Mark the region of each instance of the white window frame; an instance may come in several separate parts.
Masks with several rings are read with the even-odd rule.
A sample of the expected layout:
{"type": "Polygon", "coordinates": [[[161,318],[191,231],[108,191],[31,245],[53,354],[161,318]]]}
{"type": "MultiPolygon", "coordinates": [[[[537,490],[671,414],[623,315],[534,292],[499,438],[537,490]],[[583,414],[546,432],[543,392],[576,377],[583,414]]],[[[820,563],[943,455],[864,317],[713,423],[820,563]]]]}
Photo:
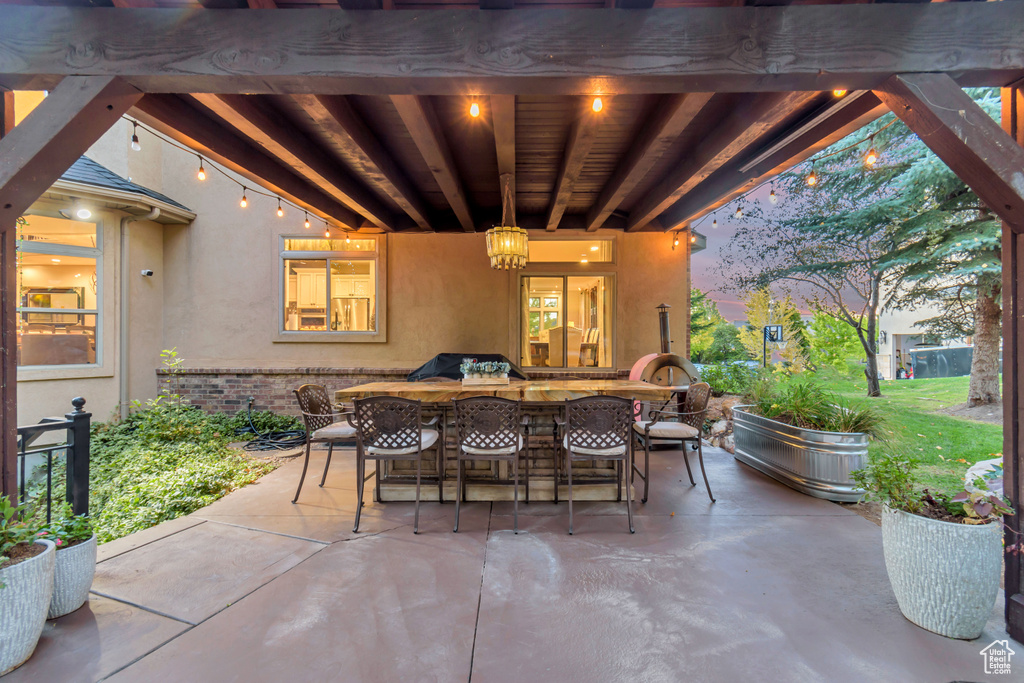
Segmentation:
{"type": "MultiPolygon", "coordinates": [[[[33,240],[17,240],[17,249],[19,253],[28,253],[57,256],[81,257],[95,259],[97,288],[95,309],[66,309],[28,308],[18,305],[16,310],[19,319],[23,313],[48,313],[96,315],[95,340],[95,362],[82,364],[19,365],[18,370],[33,371],[71,370],[102,367],[103,363],[103,313],[104,293],[103,262],[103,241],[104,227],[102,219],[94,214],[94,218],[80,222],[96,225],[96,247],[86,247],[37,242],[33,240]]],[[[25,213],[26,220],[31,220],[32,215],[68,220],[63,216],[41,212],[25,213]]],[[[20,304],[21,291],[17,295],[20,304]]]]}
{"type": "MultiPolygon", "coordinates": [[[[516,318],[521,321],[524,308],[528,309],[528,300],[524,301],[523,280],[527,278],[561,278],[563,283],[560,297],[560,319],[562,323],[562,348],[566,355],[566,364],[561,366],[522,366],[528,370],[559,372],[569,374],[583,372],[605,371],[614,369],[617,319],[616,296],[616,273],[604,270],[591,271],[578,268],[561,269],[557,270],[534,271],[520,272],[517,280],[518,306],[516,318]],[[606,286],[606,305],[610,307],[611,317],[608,358],[612,365],[592,367],[569,367],[567,350],[568,328],[565,323],[568,317],[566,293],[570,277],[604,277],[606,286]]],[[[523,357],[523,348],[517,350],[517,357],[521,365],[523,357]]],[[[569,264],[559,263],[554,265],[564,266],[569,264]]],[[[521,347],[521,342],[517,342],[516,346],[521,347]]],[[[602,267],[609,264],[601,262],[602,267]]],[[[522,339],[520,334],[516,339],[522,339]]],[[[543,330],[543,317],[541,329],[543,330]]],[[[528,293],[524,296],[529,297],[528,293]]]]}
{"type": "Polygon", "coordinates": [[[286,240],[304,240],[327,239],[307,233],[277,235],[278,256],[276,264],[279,282],[279,298],[276,313],[275,335],[274,342],[317,342],[321,343],[370,342],[386,342],[386,240],[384,236],[359,234],[352,239],[371,240],[376,244],[374,250],[308,251],[290,251],[285,249],[286,240]],[[375,265],[374,270],[375,304],[374,311],[376,331],[329,330],[311,331],[286,330],[284,313],[287,305],[287,284],[284,265],[286,260],[327,260],[326,301],[330,301],[331,286],[330,261],[372,261],[375,265]]]}

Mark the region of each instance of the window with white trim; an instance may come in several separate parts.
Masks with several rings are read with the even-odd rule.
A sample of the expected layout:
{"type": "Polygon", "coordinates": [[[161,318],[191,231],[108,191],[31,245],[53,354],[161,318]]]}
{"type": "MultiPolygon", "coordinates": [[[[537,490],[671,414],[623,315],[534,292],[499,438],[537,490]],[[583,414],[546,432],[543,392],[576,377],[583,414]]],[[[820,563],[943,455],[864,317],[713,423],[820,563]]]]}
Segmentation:
{"type": "Polygon", "coordinates": [[[282,295],[281,328],[283,333],[296,332],[343,336],[347,334],[377,332],[379,316],[378,240],[374,238],[311,238],[304,236],[282,237],[283,247],[281,253],[282,295]]]}

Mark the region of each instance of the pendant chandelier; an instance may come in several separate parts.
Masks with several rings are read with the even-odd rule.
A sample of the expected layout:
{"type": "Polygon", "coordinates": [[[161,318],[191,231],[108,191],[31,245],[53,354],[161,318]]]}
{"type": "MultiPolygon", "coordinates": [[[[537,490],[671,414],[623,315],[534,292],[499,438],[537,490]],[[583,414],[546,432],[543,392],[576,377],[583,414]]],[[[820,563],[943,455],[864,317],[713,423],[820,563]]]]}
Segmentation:
{"type": "Polygon", "coordinates": [[[491,268],[502,270],[523,268],[528,260],[528,235],[526,230],[515,225],[514,188],[514,180],[510,173],[501,176],[501,180],[503,192],[503,208],[501,225],[493,228],[486,232],[487,253],[490,259],[491,268]]]}

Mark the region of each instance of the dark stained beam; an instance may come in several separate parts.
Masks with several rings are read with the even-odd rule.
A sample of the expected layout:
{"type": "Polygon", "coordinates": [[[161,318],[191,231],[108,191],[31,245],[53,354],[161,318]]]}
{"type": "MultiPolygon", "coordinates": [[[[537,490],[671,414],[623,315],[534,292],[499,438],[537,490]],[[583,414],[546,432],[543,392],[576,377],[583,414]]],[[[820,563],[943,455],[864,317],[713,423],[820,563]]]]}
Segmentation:
{"type": "Polygon", "coordinates": [[[946,74],[915,74],[894,76],[874,92],[925,144],[999,216],[1016,232],[1024,232],[1024,150],[946,74]]]}
{"type": "Polygon", "coordinates": [[[222,119],[293,169],[298,174],[314,183],[317,187],[365,217],[373,224],[387,231],[394,230],[394,215],[371,190],[350,174],[316,142],[311,140],[266,102],[257,97],[242,95],[221,95],[195,94],[194,98],[222,119]]]}
{"type": "Polygon", "coordinates": [[[297,95],[292,97],[318,125],[331,136],[335,144],[343,149],[356,163],[355,169],[358,174],[390,196],[413,220],[422,230],[431,231],[430,208],[396,161],[390,155],[354,109],[348,99],[338,96],[297,95]]]}
{"type": "Polygon", "coordinates": [[[1024,2],[969,3],[803,5],[778,7],[672,8],[610,13],[603,9],[544,9],[381,12],[340,12],[336,10],[196,10],[77,8],[4,5],[0,9],[0,85],[12,89],[48,89],[66,75],[121,75],[146,92],[377,94],[589,94],[599,85],[609,93],[723,92],[872,89],[895,73],[943,71],[954,75],[961,85],[1004,85],[1024,76],[1024,2]]]}
{"type": "Polygon", "coordinates": [[[13,91],[1,91],[0,95],[2,95],[2,100],[0,100],[0,139],[12,130],[15,124],[14,95],[13,91]]]}
{"type": "Polygon", "coordinates": [[[712,174],[793,113],[816,97],[818,93],[800,92],[796,93],[765,93],[752,95],[726,115],[720,123],[692,149],[688,151],[677,165],[637,203],[630,213],[627,230],[633,231],[641,229],[712,174]]]}
{"type": "Polygon", "coordinates": [[[189,98],[167,95],[147,95],[137,103],[132,113],[137,119],[176,141],[217,162],[236,173],[341,227],[358,228],[363,226],[364,218],[294,173],[278,160],[256,148],[234,131],[210,118],[200,105],[189,98]]]}
{"type": "Polygon", "coordinates": [[[472,233],[476,229],[470,207],[451,152],[442,130],[435,111],[429,101],[422,97],[410,95],[398,95],[390,97],[409,133],[455,214],[464,231],[472,233]]]}
{"type": "Polygon", "coordinates": [[[515,103],[515,95],[491,95],[490,100],[491,115],[495,141],[499,176],[509,174],[515,175],[516,169],[515,103]]]}
{"type": "Polygon", "coordinates": [[[155,0],[111,0],[115,8],[154,8],[158,6],[155,0]]]}
{"type": "Polygon", "coordinates": [[[601,112],[594,112],[591,106],[592,102],[591,98],[584,98],[577,105],[576,117],[570,129],[563,155],[562,163],[555,184],[547,215],[546,230],[553,231],[557,229],[564,213],[569,204],[573,190],[585,163],[586,158],[595,139],[602,117],[601,112]]]}
{"type": "Polygon", "coordinates": [[[586,229],[590,231],[597,230],[652,168],[710,99],[712,93],[692,93],[662,96],[658,101],[653,114],[636,135],[614,173],[602,190],[597,201],[587,214],[586,229]]]}
{"type": "Polygon", "coordinates": [[[276,9],[277,5],[275,0],[248,0],[248,7],[251,9],[276,9]]]}
{"type": "MultiPolygon", "coordinates": [[[[547,214],[517,214],[516,221],[518,226],[530,230],[541,231],[546,229],[547,221],[547,214]]],[[[585,227],[586,216],[582,214],[567,214],[562,217],[559,230],[583,231],[585,227]]],[[[605,223],[604,228],[614,230],[625,230],[626,222],[624,217],[613,215],[605,223]]],[[[493,227],[497,224],[494,220],[479,220],[478,225],[478,231],[484,231],[493,227]]]]}
{"type": "Polygon", "coordinates": [[[510,10],[515,8],[515,0],[479,0],[479,6],[481,10],[493,10],[497,9],[504,10],[510,10]]]}
{"type": "Polygon", "coordinates": [[[812,120],[797,125],[793,131],[786,131],[777,141],[767,144],[770,154],[756,153],[750,161],[740,157],[728,163],[688,193],[659,217],[660,224],[666,229],[676,229],[685,224],[694,221],[796,165],[875,120],[889,111],[872,93],[866,92],[849,102],[840,100],[818,112],[812,120]]]}

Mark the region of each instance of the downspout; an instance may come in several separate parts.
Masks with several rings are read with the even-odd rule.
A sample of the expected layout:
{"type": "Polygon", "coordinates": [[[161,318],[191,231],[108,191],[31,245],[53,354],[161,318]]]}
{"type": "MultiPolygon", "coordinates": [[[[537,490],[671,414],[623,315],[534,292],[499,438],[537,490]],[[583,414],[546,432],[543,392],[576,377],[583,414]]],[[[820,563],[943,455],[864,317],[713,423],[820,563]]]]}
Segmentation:
{"type": "Polygon", "coordinates": [[[143,208],[150,208],[150,212],[144,217],[127,216],[121,219],[120,226],[120,311],[119,334],[119,413],[121,420],[128,416],[129,401],[128,390],[128,374],[129,366],[128,357],[130,281],[128,276],[129,258],[129,239],[128,228],[129,224],[138,221],[153,221],[161,215],[161,209],[139,205],[143,208]]]}

